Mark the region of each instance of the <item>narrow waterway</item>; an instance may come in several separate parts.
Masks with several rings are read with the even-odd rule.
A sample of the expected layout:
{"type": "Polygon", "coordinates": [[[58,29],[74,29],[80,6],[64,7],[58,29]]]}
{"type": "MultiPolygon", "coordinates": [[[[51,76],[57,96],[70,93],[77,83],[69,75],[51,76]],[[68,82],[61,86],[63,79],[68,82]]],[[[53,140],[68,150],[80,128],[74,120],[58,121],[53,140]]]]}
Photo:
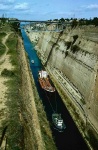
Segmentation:
{"type": "Polygon", "coordinates": [[[25,49],[28,54],[29,59],[30,63],[30,65],[33,77],[34,77],[35,83],[40,97],[41,97],[43,104],[44,105],[48,120],[49,120],[51,129],[52,131],[55,142],[58,149],[59,150],[89,150],[87,146],[79,132],[77,128],[68,111],[64,105],[57,91],[54,93],[50,94],[46,92],[43,91],[40,86],[38,80],[38,72],[42,67],[41,61],[40,60],[37,55],[35,49],[34,51],[34,47],[27,36],[23,29],[21,30],[24,43],[24,45],[25,49]],[[63,118],[66,125],[66,130],[65,128],[64,132],[59,132],[53,128],[51,117],[51,116],[54,110],[55,111],[57,110],[58,113],[61,113],[62,118],[63,118]],[[31,63],[32,58],[34,60],[34,64],[31,63]]]}

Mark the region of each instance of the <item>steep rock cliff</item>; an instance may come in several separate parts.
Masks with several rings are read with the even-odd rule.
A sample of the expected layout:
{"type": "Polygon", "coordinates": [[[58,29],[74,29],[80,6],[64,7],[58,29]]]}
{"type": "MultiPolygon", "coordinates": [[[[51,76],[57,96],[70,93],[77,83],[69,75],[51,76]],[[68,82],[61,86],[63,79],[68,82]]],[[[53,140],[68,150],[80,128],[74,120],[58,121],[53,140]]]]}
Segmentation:
{"type": "MultiPolygon", "coordinates": [[[[78,27],[74,29],[68,28],[67,28],[62,32],[44,32],[40,33],[40,37],[36,32],[37,37],[36,39],[37,43],[35,47],[42,62],[43,63],[50,74],[54,82],[54,83],[58,90],[60,89],[60,94],[65,104],[65,105],[69,106],[68,104],[69,102],[72,107],[68,108],[71,113],[72,111],[72,115],[75,121],[78,126],[82,131],[83,135],[88,137],[91,144],[94,145],[92,141],[91,134],[97,141],[98,129],[98,76],[98,27],[87,26],[82,26],[84,27],[78,27]],[[64,95],[67,95],[68,99],[67,101],[64,95]],[[78,114],[78,118],[80,121],[77,120],[76,114],[78,114]],[[79,126],[80,123],[80,128],[79,126]]],[[[32,35],[34,34],[29,33],[32,35]]],[[[33,40],[34,42],[34,37],[33,40]]]]}

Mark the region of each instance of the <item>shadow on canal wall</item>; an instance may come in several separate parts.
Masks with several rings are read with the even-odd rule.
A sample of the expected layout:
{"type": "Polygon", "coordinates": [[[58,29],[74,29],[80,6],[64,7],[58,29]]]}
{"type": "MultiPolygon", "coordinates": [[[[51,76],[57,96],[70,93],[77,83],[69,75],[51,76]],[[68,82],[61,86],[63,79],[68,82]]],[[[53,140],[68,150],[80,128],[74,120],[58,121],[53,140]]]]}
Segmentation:
{"type": "MultiPolygon", "coordinates": [[[[45,94],[42,90],[39,84],[38,79],[38,72],[41,68],[42,70],[42,65],[37,55],[33,45],[32,44],[29,39],[26,35],[27,34],[23,31],[22,33],[24,41],[24,46],[29,58],[30,66],[35,83],[39,94],[42,100],[43,105],[46,112],[48,121],[50,122],[50,126],[52,131],[53,137],[54,139],[58,150],[62,150],[66,149],[73,150],[73,149],[77,150],[81,150],[83,149],[88,150],[88,148],[80,134],[71,117],[68,112],[57,91],[56,92],[57,110],[58,113],[61,113],[63,119],[67,127],[65,131],[63,133],[59,133],[58,131],[53,128],[52,119],[51,121],[53,110],[54,108],[55,111],[55,97],[52,95],[50,99],[53,109],[52,109],[46,95],[45,94]],[[31,63],[32,58],[34,60],[34,64],[31,63]],[[70,143],[71,141],[71,145],[70,143]]],[[[46,142],[46,139],[45,140],[46,142]]]]}
{"type": "MultiPolygon", "coordinates": [[[[52,32],[44,32],[40,33],[40,35],[36,33],[36,37],[37,41],[35,47],[38,55],[41,60],[42,64],[45,65],[46,63],[46,69],[50,75],[53,82],[59,92],[60,96],[61,96],[63,101],[71,115],[79,130],[89,146],[93,147],[94,149],[98,146],[96,141],[98,141],[98,108],[96,107],[98,104],[98,100],[97,102],[98,97],[97,93],[98,79],[98,38],[96,34],[97,31],[98,33],[98,29],[96,26],[96,28],[88,26],[88,27],[75,28],[71,30],[71,28],[66,28],[62,35],[61,35],[59,39],[58,38],[60,33],[52,32]],[[58,42],[55,44],[56,40],[58,42]],[[50,52],[51,51],[51,56],[50,54],[49,56],[50,52]]],[[[32,42],[32,38],[31,35],[34,36],[32,32],[28,34],[28,35],[32,42]]],[[[33,37],[33,41],[34,41],[34,37],[33,37]]],[[[35,32],[34,35],[35,37],[35,32]]]]}

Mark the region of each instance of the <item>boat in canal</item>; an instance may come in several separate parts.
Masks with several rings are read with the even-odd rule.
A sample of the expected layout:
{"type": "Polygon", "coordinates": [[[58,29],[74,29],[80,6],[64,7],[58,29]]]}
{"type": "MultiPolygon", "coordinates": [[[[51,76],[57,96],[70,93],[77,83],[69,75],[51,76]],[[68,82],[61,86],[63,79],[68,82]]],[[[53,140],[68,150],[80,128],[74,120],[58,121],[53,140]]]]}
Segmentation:
{"type": "Polygon", "coordinates": [[[34,60],[30,60],[32,61],[30,62],[34,64],[34,60]]]}
{"type": "Polygon", "coordinates": [[[58,130],[59,132],[63,132],[66,127],[63,120],[61,116],[61,114],[55,113],[53,113],[52,116],[52,121],[54,125],[54,128],[58,130]]]}
{"type": "Polygon", "coordinates": [[[41,88],[45,90],[46,91],[51,92],[55,92],[55,88],[51,85],[50,80],[48,74],[45,70],[42,70],[38,72],[39,77],[38,78],[41,88]]]}

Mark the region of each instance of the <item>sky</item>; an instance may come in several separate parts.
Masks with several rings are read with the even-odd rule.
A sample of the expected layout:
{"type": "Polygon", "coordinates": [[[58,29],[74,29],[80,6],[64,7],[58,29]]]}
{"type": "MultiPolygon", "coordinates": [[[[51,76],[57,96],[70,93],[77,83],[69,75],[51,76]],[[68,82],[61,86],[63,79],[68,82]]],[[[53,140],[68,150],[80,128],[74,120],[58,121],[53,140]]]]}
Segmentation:
{"type": "Polygon", "coordinates": [[[0,0],[0,17],[15,18],[19,19],[32,20],[45,20],[65,18],[85,18],[89,19],[91,18],[98,17],[98,0],[0,0]]]}

